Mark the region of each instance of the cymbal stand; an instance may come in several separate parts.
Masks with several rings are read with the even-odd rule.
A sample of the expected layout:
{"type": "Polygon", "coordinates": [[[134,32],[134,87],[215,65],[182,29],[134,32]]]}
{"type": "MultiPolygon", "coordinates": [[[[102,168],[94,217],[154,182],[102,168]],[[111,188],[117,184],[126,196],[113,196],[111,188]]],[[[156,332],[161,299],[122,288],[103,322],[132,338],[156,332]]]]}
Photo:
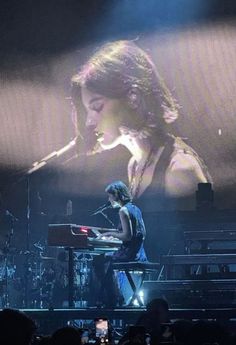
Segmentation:
{"type": "MultiPolygon", "coordinates": [[[[29,171],[25,174],[26,184],[27,201],[26,210],[26,241],[25,260],[24,281],[24,307],[27,308],[29,307],[30,298],[30,286],[29,288],[30,283],[31,265],[30,261],[31,255],[31,202],[31,175],[32,175],[34,171],[29,171]]],[[[35,166],[35,171],[37,171],[36,168],[35,166]]]]}
{"type": "Polygon", "coordinates": [[[4,252],[4,269],[5,291],[3,301],[3,307],[5,308],[9,308],[10,305],[9,300],[9,287],[8,280],[9,272],[8,268],[9,254],[10,250],[11,242],[14,232],[14,227],[15,219],[13,218],[11,218],[11,228],[7,236],[3,252],[4,252]]]}
{"type": "Polygon", "coordinates": [[[29,303],[29,283],[30,263],[30,216],[31,212],[30,201],[30,175],[28,175],[26,179],[27,187],[27,198],[26,219],[27,223],[26,228],[26,249],[25,253],[26,257],[25,264],[25,273],[24,280],[25,284],[24,297],[24,307],[27,308],[29,303]]]}

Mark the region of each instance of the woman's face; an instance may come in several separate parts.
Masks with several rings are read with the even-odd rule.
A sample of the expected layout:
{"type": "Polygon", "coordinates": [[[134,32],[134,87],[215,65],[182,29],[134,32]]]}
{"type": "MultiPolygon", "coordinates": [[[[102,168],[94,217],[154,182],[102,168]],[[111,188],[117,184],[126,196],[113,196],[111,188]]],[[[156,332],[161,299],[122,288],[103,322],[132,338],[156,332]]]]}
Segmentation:
{"type": "Polygon", "coordinates": [[[119,199],[114,195],[110,193],[108,193],[108,199],[111,204],[113,208],[120,207],[121,205],[119,199]]]}
{"type": "Polygon", "coordinates": [[[119,129],[124,124],[125,120],[130,117],[130,113],[128,107],[125,103],[124,99],[114,99],[108,98],[97,93],[92,92],[84,87],[82,87],[81,92],[82,101],[87,113],[86,120],[86,127],[92,127],[95,133],[101,138],[102,144],[107,145],[111,145],[119,138],[121,134],[119,129]]]}

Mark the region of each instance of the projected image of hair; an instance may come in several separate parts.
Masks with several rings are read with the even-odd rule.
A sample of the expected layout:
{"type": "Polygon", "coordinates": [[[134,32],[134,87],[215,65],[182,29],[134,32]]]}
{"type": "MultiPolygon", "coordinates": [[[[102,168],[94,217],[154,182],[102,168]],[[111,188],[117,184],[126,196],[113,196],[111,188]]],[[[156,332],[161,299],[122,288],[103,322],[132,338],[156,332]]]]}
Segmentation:
{"type": "MultiPolygon", "coordinates": [[[[127,164],[128,181],[133,198],[139,198],[144,194],[161,192],[169,197],[182,197],[190,195],[195,192],[197,184],[201,182],[213,182],[206,166],[196,151],[181,138],[173,135],[169,126],[178,118],[181,108],[163,79],[158,72],[156,67],[150,56],[133,41],[115,41],[105,45],[91,57],[78,74],[74,75],[72,79],[74,90],[75,105],[77,101],[76,97],[80,97],[85,111],[85,125],[89,134],[92,146],[87,148],[94,153],[107,150],[111,151],[119,145],[123,146],[130,152],[130,158],[127,164]]],[[[78,109],[78,124],[83,121],[80,117],[80,109],[78,109]]]]}

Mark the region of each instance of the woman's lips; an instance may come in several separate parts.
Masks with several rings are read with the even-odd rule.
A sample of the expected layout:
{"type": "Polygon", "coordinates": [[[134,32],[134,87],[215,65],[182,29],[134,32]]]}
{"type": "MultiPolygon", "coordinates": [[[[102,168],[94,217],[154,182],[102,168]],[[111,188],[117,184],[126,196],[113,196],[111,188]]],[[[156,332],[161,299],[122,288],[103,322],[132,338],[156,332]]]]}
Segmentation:
{"type": "Polygon", "coordinates": [[[104,133],[100,132],[95,132],[95,136],[97,137],[97,142],[101,142],[104,141],[104,133]]]}

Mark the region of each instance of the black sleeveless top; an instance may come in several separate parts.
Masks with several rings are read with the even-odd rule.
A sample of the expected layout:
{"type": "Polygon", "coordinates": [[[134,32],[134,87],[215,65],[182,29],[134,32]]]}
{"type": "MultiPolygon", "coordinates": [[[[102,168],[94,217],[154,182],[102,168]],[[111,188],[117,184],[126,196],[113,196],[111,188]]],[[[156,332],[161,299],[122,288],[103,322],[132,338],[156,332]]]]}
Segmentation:
{"type": "Polygon", "coordinates": [[[171,209],[173,206],[173,209],[178,209],[178,204],[188,205],[188,200],[196,195],[187,197],[175,199],[171,200],[171,198],[167,196],[165,188],[165,179],[166,173],[170,165],[172,158],[179,152],[190,155],[195,158],[199,165],[207,181],[208,182],[212,183],[212,179],[210,175],[206,166],[203,161],[197,153],[179,137],[176,137],[170,134],[168,134],[165,142],[164,149],[156,166],[152,181],[151,183],[140,197],[135,201],[139,207],[143,210],[155,211],[171,209]],[[170,206],[172,202],[172,207],[170,206]]]}
{"type": "MultiPolygon", "coordinates": [[[[132,238],[128,241],[124,241],[122,245],[118,251],[113,254],[113,261],[145,261],[147,260],[145,252],[143,245],[146,234],[145,226],[140,209],[137,206],[130,202],[127,202],[124,207],[126,207],[128,211],[129,216],[132,226],[132,238]]],[[[122,231],[121,223],[119,223],[118,228],[119,231],[122,231]]]]}

